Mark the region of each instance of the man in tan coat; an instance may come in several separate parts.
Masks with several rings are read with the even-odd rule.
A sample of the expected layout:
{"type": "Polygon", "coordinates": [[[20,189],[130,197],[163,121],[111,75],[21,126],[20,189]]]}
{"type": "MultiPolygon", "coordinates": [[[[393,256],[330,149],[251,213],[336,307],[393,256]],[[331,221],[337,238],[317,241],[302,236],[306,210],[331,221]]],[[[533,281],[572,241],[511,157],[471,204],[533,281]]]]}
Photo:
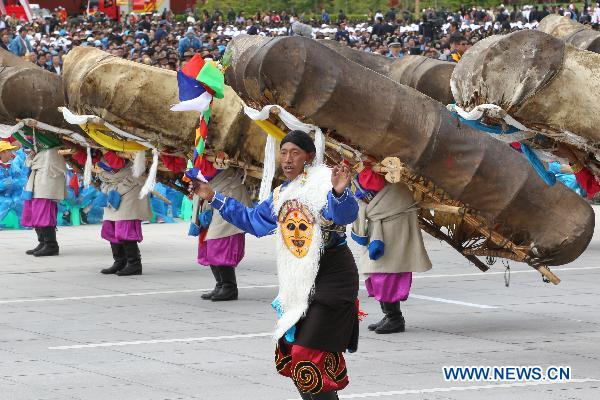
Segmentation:
{"type": "Polygon", "coordinates": [[[66,197],[66,164],[64,158],[58,153],[58,146],[47,149],[41,149],[37,152],[30,153],[26,161],[26,165],[30,170],[27,184],[23,192],[24,206],[21,221],[22,226],[35,228],[39,245],[25,253],[38,257],[47,256],[55,256],[59,254],[59,247],[56,237],[58,203],[66,197]]]}
{"type": "Polygon", "coordinates": [[[383,178],[374,174],[367,168],[359,176],[356,183],[356,195],[360,200],[358,217],[353,226],[352,238],[364,248],[358,262],[359,272],[367,276],[365,284],[370,297],[375,297],[380,303],[385,317],[377,323],[369,325],[368,329],[380,334],[400,332],[405,331],[405,321],[400,308],[400,303],[408,298],[411,285],[413,272],[425,272],[431,268],[431,263],[426,252],[418,222],[417,207],[410,189],[404,183],[390,184],[385,182],[383,178]]]}
{"type": "MultiPolygon", "coordinates": [[[[243,258],[245,250],[245,235],[243,231],[224,220],[218,212],[213,212],[212,206],[204,201],[200,207],[201,212],[198,219],[199,233],[198,255],[197,260],[199,264],[209,266],[216,282],[215,288],[211,291],[202,295],[201,299],[215,301],[229,301],[238,299],[238,290],[235,269],[243,258]]],[[[246,206],[251,204],[249,196],[243,182],[243,176],[232,168],[216,172],[216,176],[208,178],[213,189],[228,197],[236,199],[246,206]]],[[[199,197],[195,197],[194,202],[199,201],[199,197]]]]}
{"type": "Polygon", "coordinates": [[[141,255],[137,244],[143,240],[142,231],[142,221],[151,219],[152,215],[148,197],[140,198],[140,193],[146,177],[135,177],[128,161],[120,157],[116,153],[109,151],[104,154],[102,158],[97,164],[103,170],[98,175],[102,185],[102,192],[107,195],[107,203],[104,212],[101,234],[102,238],[110,242],[114,262],[111,267],[100,271],[104,274],[115,274],[119,276],[142,275],[141,255]]]}

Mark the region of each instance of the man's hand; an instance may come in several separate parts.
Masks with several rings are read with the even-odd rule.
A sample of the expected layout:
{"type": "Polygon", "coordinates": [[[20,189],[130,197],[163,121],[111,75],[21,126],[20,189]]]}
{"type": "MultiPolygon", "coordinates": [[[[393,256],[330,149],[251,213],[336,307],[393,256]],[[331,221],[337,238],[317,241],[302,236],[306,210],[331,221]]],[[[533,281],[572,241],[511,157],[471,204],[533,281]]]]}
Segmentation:
{"type": "Polygon", "coordinates": [[[209,184],[201,182],[197,180],[195,180],[190,183],[188,190],[191,193],[195,194],[199,196],[205,200],[210,201],[214,198],[215,193],[209,184]]]}
{"type": "Polygon", "coordinates": [[[352,172],[348,166],[342,165],[338,165],[333,168],[332,173],[331,181],[334,192],[339,195],[343,194],[345,190],[349,185],[352,177],[352,172]]]}

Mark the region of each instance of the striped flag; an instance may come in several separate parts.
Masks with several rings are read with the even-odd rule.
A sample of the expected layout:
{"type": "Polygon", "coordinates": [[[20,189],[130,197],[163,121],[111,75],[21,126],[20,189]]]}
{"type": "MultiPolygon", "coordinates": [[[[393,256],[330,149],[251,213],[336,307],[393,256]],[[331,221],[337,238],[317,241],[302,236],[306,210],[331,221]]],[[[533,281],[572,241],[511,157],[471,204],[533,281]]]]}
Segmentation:
{"type": "Polygon", "coordinates": [[[28,0],[19,0],[20,3],[24,9],[24,10],[29,22],[32,22],[33,20],[33,14],[28,0]]]}
{"type": "Polygon", "coordinates": [[[156,9],[156,1],[154,0],[147,0],[145,1],[144,10],[146,12],[154,12],[156,9]]]}
{"type": "Polygon", "coordinates": [[[0,15],[7,15],[7,13],[3,0],[0,0],[0,15]]]}

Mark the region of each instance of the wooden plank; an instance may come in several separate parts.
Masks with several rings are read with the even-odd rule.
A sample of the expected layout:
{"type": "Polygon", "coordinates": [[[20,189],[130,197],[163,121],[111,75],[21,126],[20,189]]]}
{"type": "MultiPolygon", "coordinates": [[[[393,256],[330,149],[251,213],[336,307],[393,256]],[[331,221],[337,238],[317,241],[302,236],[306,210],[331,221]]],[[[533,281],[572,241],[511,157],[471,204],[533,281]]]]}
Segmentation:
{"type": "Polygon", "coordinates": [[[489,267],[476,257],[472,255],[463,254],[463,248],[459,245],[454,242],[450,237],[432,225],[427,221],[420,217],[419,218],[419,222],[420,226],[424,231],[428,233],[434,237],[447,243],[456,250],[464,256],[467,260],[471,262],[479,269],[483,272],[489,271],[489,267]]]}
{"type": "Polygon", "coordinates": [[[463,215],[465,211],[463,207],[456,206],[437,203],[431,202],[423,202],[419,203],[419,207],[437,212],[441,212],[453,214],[458,215],[463,215]]]}

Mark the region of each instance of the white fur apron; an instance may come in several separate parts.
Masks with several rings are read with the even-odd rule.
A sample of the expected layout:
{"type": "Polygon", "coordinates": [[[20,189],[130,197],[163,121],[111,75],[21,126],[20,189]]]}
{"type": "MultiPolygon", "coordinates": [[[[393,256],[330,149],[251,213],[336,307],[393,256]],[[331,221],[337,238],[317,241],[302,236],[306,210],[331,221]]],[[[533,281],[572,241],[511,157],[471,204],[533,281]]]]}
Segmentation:
{"type": "Polygon", "coordinates": [[[320,225],[322,209],[327,205],[328,194],[332,187],[331,182],[331,170],[324,165],[309,167],[304,184],[301,175],[280,191],[274,198],[273,207],[274,216],[278,216],[283,205],[290,200],[295,200],[303,204],[314,218],[313,237],[307,254],[303,258],[298,258],[292,254],[284,242],[279,222],[275,233],[276,239],[278,277],[279,281],[279,292],[278,296],[283,313],[277,323],[275,334],[275,339],[279,339],[304,316],[308,308],[308,303],[319,268],[319,263],[323,248],[323,239],[320,225]]]}

